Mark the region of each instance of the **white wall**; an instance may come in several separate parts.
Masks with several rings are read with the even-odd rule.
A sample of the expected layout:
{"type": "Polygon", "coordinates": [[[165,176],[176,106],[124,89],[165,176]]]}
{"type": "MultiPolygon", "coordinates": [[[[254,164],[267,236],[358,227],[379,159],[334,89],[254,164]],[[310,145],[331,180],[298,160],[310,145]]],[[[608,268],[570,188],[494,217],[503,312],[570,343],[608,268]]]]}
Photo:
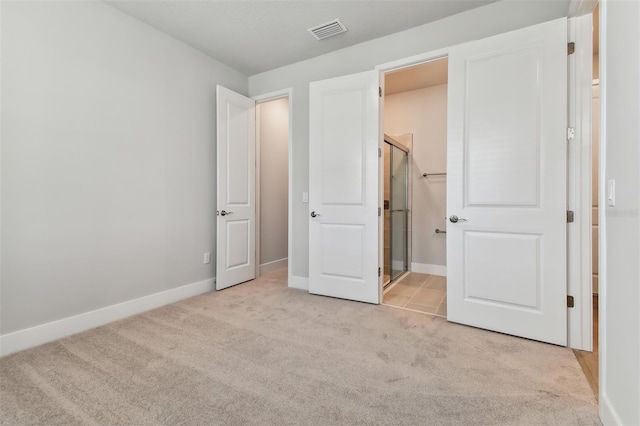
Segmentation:
{"type": "MultiPolygon", "coordinates": [[[[446,267],[446,234],[435,234],[435,228],[446,230],[446,176],[422,177],[423,173],[437,173],[446,172],[447,90],[447,84],[400,93],[384,97],[384,128],[386,134],[395,135],[413,133],[413,145],[412,158],[413,162],[412,221],[412,263],[422,265],[446,267]]],[[[420,269],[416,264],[413,270],[420,269]]]]}
{"type": "Polygon", "coordinates": [[[632,1],[605,0],[600,4],[601,36],[600,40],[602,131],[601,143],[603,147],[604,175],[600,193],[601,226],[602,232],[600,267],[600,306],[602,318],[600,325],[601,416],[605,424],[640,425],[640,196],[640,91],[640,2],[632,1]],[[615,179],[616,189],[616,207],[607,206],[606,195],[607,180],[615,179]]]}
{"type": "Polygon", "coordinates": [[[212,279],[215,262],[203,265],[203,253],[215,251],[215,84],[221,84],[240,92],[247,93],[247,77],[101,2],[2,2],[2,101],[2,231],[1,334],[9,333],[189,284],[212,279]]]}
{"type": "MultiPolygon", "coordinates": [[[[259,261],[260,265],[270,264],[287,258],[288,242],[288,160],[289,126],[289,101],[287,97],[258,104],[260,141],[260,257],[259,261]]],[[[274,266],[282,266],[282,261],[274,266]]]]}
{"type": "Polygon", "coordinates": [[[293,192],[292,221],[294,264],[290,266],[294,276],[308,277],[308,230],[309,216],[308,204],[302,202],[301,192],[308,191],[308,174],[309,162],[308,151],[309,129],[309,82],[373,69],[377,65],[446,47],[566,16],[567,8],[565,2],[545,2],[543,6],[538,2],[507,0],[498,2],[405,31],[394,34],[253,76],[249,77],[249,93],[253,96],[292,87],[295,99],[295,108],[293,112],[293,192]]]}

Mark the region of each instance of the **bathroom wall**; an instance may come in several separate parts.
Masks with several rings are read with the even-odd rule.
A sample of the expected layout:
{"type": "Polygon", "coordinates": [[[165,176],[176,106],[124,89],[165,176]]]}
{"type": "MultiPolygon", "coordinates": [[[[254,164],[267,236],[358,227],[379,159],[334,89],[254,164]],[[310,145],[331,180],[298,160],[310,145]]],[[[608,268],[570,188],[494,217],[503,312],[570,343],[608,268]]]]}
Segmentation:
{"type": "Polygon", "coordinates": [[[446,172],[447,91],[447,84],[385,96],[384,125],[385,133],[391,136],[408,133],[413,134],[412,169],[412,271],[446,276],[446,234],[435,234],[435,228],[446,229],[446,176],[423,177],[422,173],[437,173],[446,172]]]}

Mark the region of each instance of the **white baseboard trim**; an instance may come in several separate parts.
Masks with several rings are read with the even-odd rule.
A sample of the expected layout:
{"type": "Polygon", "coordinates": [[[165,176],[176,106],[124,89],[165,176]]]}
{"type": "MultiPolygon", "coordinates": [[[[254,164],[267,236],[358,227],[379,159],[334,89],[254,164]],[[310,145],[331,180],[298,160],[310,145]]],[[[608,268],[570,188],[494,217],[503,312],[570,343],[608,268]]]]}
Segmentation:
{"type": "Polygon", "coordinates": [[[441,265],[429,264],[415,263],[411,263],[411,271],[421,273],[446,277],[447,275],[446,266],[441,265]]]}
{"type": "Polygon", "coordinates": [[[605,426],[614,425],[623,425],[623,423],[611,403],[611,402],[606,394],[600,393],[600,419],[605,426]]]}
{"type": "Polygon", "coordinates": [[[56,340],[118,320],[153,309],[214,290],[215,286],[215,277],[205,280],[120,303],[44,324],[10,333],[0,336],[0,356],[6,355],[56,340]]]}
{"type": "Polygon", "coordinates": [[[308,291],[309,289],[309,278],[307,277],[296,276],[292,275],[291,278],[290,282],[288,284],[289,287],[308,291]]]}
{"type": "Polygon", "coordinates": [[[280,269],[285,268],[288,266],[288,260],[287,258],[283,258],[275,261],[265,263],[260,265],[260,275],[280,269]]]}

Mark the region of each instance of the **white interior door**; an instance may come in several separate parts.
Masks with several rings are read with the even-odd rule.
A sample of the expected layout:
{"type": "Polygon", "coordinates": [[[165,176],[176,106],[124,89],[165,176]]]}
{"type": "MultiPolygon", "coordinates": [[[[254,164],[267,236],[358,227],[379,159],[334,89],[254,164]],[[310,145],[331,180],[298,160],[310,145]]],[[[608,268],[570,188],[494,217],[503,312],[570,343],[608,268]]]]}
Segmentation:
{"type": "Polygon", "coordinates": [[[255,190],[255,101],[221,86],[217,86],[217,220],[216,289],[220,290],[255,278],[255,228],[256,221],[255,190]]]}
{"type": "Polygon", "coordinates": [[[451,48],[449,60],[448,157],[447,211],[450,216],[447,228],[447,317],[451,321],[561,345],[567,344],[566,261],[566,129],[567,33],[565,18],[451,48]]]}
{"type": "Polygon", "coordinates": [[[379,117],[379,74],[376,70],[362,73],[310,83],[310,146],[309,207],[310,211],[309,242],[309,289],[311,293],[379,304],[379,219],[378,215],[379,197],[379,148],[380,144],[379,117]]]}

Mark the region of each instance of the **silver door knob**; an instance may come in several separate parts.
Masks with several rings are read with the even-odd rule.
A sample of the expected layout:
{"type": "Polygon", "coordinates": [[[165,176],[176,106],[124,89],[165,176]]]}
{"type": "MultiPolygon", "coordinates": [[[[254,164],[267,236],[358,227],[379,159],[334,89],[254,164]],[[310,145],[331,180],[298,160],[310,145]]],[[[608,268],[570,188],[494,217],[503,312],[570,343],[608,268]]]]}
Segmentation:
{"type": "Polygon", "coordinates": [[[310,214],[311,217],[314,218],[320,216],[320,214],[315,212],[316,211],[312,211],[310,214]]]}
{"type": "Polygon", "coordinates": [[[221,216],[231,215],[233,212],[228,211],[230,212],[228,212],[224,210],[223,209],[220,213],[221,216]]]}
{"type": "Polygon", "coordinates": [[[452,223],[464,222],[468,221],[466,219],[457,217],[456,215],[451,215],[449,219],[452,223]]]}

